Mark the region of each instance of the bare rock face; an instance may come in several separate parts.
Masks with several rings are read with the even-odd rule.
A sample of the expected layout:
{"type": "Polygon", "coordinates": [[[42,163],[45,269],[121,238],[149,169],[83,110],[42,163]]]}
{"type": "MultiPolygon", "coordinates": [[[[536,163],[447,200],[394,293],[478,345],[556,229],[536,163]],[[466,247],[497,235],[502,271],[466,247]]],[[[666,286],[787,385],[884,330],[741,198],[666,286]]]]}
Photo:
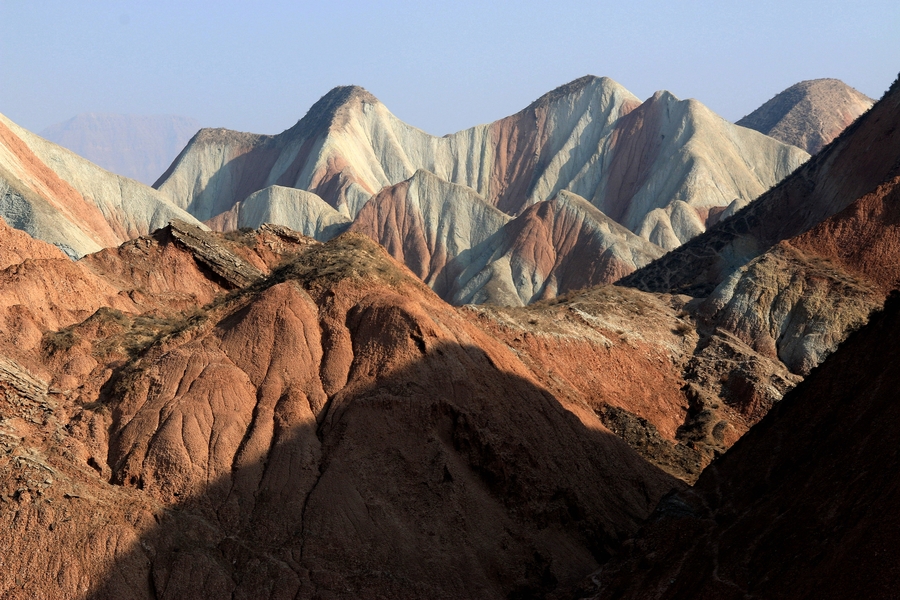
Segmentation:
{"type": "Polygon", "coordinates": [[[165,196],[142,184],[108,172],[67,150],[26,131],[0,115],[0,214],[8,224],[58,247],[74,259],[166,226],[172,218],[197,223],[195,219],[171,203],[165,196]]]}
{"type": "Polygon", "coordinates": [[[847,127],[874,104],[873,100],[837,79],[817,79],[798,83],[781,92],[754,111],[736,122],[741,126],[753,129],[786,143],[802,148],[811,154],[815,154],[834,139],[847,127]]]}
{"type": "Polygon", "coordinates": [[[657,292],[675,292],[704,297],[738,269],[779,242],[800,235],[842,210],[886,181],[900,174],[900,129],[896,126],[900,109],[900,86],[895,83],[875,106],[841,134],[834,142],[778,185],[732,217],[725,219],[711,229],[623,280],[621,284],[657,292]]]}
{"type": "Polygon", "coordinates": [[[893,550],[898,543],[896,430],[900,417],[896,401],[898,348],[895,341],[900,329],[900,305],[895,297],[869,324],[850,338],[723,457],[706,470],[692,489],[665,498],[639,536],[624,545],[624,551],[592,578],[578,597],[611,598],[845,598],[850,597],[889,598],[895,593],[897,576],[893,550]]]}
{"type": "Polygon", "coordinates": [[[324,242],[346,230],[351,221],[314,194],[297,189],[278,186],[270,186],[248,196],[244,201],[237,202],[231,209],[209,220],[206,224],[216,231],[231,231],[241,228],[257,229],[265,224],[278,224],[289,228],[301,234],[324,242]]]}
{"type": "Polygon", "coordinates": [[[671,250],[706,230],[707,226],[716,222],[724,209],[734,211],[744,206],[788,175],[808,157],[804,154],[745,129],[730,124],[695,100],[680,101],[668,92],[658,92],[642,105],[618,121],[601,154],[609,164],[596,183],[588,181],[570,186],[571,190],[587,198],[611,218],[636,233],[667,250],[671,250]]]}
{"type": "Polygon", "coordinates": [[[483,303],[521,305],[601,283],[609,283],[663,255],[662,249],[635,235],[609,218],[585,200],[563,190],[553,200],[533,205],[491,237],[472,249],[464,262],[458,259],[447,268],[449,289],[448,296],[454,304],[483,303]]]}
{"type": "Polygon", "coordinates": [[[496,598],[562,593],[608,557],[616,541],[630,534],[663,494],[681,484],[644,460],[604,425],[573,388],[547,388],[548,377],[477,323],[478,316],[449,307],[366,236],[345,234],[324,245],[276,227],[222,236],[177,223],[165,229],[73,262],[66,258],[29,258],[0,272],[0,303],[8,325],[36,337],[32,344],[0,343],[0,501],[14,509],[0,511],[0,543],[5,549],[0,588],[7,595],[107,598],[265,596],[496,598]],[[18,306],[29,305],[30,326],[18,306]]]}
{"type": "Polygon", "coordinates": [[[39,133],[42,137],[72,151],[107,170],[151,186],[171,163],[190,139],[200,128],[200,123],[193,119],[171,115],[131,115],[104,113],[85,113],[51,126],[39,133]]]}
{"type": "Polygon", "coordinates": [[[668,250],[701,232],[727,207],[736,210],[776,183],[808,158],[804,152],[725,121],[695,101],[681,101],[662,91],[643,104],[611,79],[587,76],[552,91],[518,113],[496,122],[437,138],[402,123],[369,93],[358,87],[337,88],[322,98],[296,126],[274,137],[215,130],[201,130],[157,184],[158,189],[201,220],[214,219],[257,190],[274,184],[313,192],[349,219],[355,219],[366,202],[384,188],[406,181],[422,168],[451,183],[466,186],[500,211],[514,217],[533,204],[554,199],[561,190],[583,196],[621,225],[668,250]]]}
{"type": "Polygon", "coordinates": [[[381,244],[393,257],[407,266],[412,272],[444,297],[456,274],[447,272],[448,263],[453,263],[456,270],[468,264],[472,249],[494,235],[512,219],[488,203],[470,188],[450,183],[427,171],[419,170],[410,179],[383,190],[363,207],[350,229],[366,235],[381,244]]]}

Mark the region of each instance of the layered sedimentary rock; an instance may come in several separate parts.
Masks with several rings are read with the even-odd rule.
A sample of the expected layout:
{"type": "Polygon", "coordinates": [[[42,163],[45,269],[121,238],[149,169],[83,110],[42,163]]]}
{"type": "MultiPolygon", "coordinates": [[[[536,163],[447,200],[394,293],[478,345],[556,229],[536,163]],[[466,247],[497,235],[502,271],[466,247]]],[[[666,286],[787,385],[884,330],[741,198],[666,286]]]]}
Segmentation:
{"type": "Polygon", "coordinates": [[[699,389],[693,395],[696,408],[716,421],[723,409],[735,409],[751,424],[761,418],[781,396],[827,356],[854,330],[866,323],[870,314],[898,283],[896,248],[897,166],[900,159],[900,138],[895,133],[898,97],[896,84],[882,101],[811,162],[745,210],[682,247],[618,282],[651,291],[685,292],[698,297],[690,306],[702,338],[684,378],[699,389]],[[723,358],[732,355],[745,357],[741,368],[724,367],[723,358]],[[719,376],[722,380],[720,393],[708,396],[719,376]]]}
{"type": "Polygon", "coordinates": [[[153,189],[137,182],[108,172],[71,152],[24,130],[0,115],[0,214],[9,225],[27,232],[34,237],[51,243],[75,258],[150,232],[166,225],[173,218],[196,223],[195,219],[169,201],[167,197],[153,189]]]}
{"type": "Polygon", "coordinates": [[[183,147],[200,128],[200,123],[193,119],[171,115],[130,115],[106,113],[84,113],[40,131],[42,137],[68,149],[98,165],[112,172],[151,186],[177,156],[183,147]]]}
{"type": "Polygon", "coordinates": [[[854,335],[779,404],[733,448],[704,472],[693,489],[665,498],[639,536],[625,545],[619,557],[593,576],[580,597],[611,598],[845,598],[849,597],[890,598],[896,593],[897,508],[897,428],[900,418],[896,401],[898,348],[895,340],[900,331],[900,304],[895,297],[865,328],[854,335]]]}
{"type": "Polygon", "coordinates": [[[737,122],[738,125],[759,131],[776,139],[803,149],[814,155],[835,138],[856,119],[874,104],[873,100],[837,79],[817,79],[798,83],[781,92],[754,111],[737,122]]]}
{"type": "Polygon", "coordinates": [[[826,148],[781,183],[731,218],[727,219],[657,261],[624,279],[621,284],[658,292],[676,292],[705,297],[718,285],[741,267],[779,242],[799,235],[839,212],[886,181],[900,174],[900,130],[897,126],[900,103],[900,86],[896,81],[882,99],[826,148]]]}
{"type": "Polygon", "coordinates": [[[517,306],[603,283],[610,283],[661,256],[663,250],[613,221],[585,200],[569,192],[561,191],[554,199],[531,206],[491,237],[473,248],[464,259],[457,259],[446,268],[446,295],[454,304],[485,303],[517,306]]]}
{"type": "Polygon", "coordinates": [[[422,168],[451,183],[467,186],[502,212],[516,216],[534,203],[553,199],[562,189],[581,195],[618,222],[664,248],[672,248],[700,232],[717,219],[722,210],[739,208],[783,178],[807,158],[806,153],[725,121],[694,100],[682,101],[662,91],[643,104],[613,80],[588,76],[548,93],[519,113],[498,121],[437,139],[396,119],[373,95],[358,87],[338,87],[322,98],[294,127],[274,137],[215,130],[201,130],[156,185],[176,203],[202,220],[212,219],[256,191],[275,184],[313,192],[350,219],[355,218],[365,203],[383,188],[398,184],[422,168]]]}
{"type": "Polygon", "coordinates": [[[241,228],[249,228],[256,229],[265,224],[278,224],[320,241],[326,241],[346,230],[350,223],[349,219],[330,206],[314,194],[297,189],[278,186],[270,186],[248,196],[245,200],[238,202],[230,209],[205,222],[213,229],[219,231],[231,231],[241,228]]]}
{"type": "Polygon", "coordinates": [[[351,226],[351,230],[366,235],[379,243],[396,259],[404,264],[417,276],[443,296],[455,280],[455,273],[471,261],[472,249],[494,235],[512,219],[488,203],[471,188],[450,183],[427,171],[419,170],[408,180],[384,189],[365,205],[351,226]],[[448,271],[448,263],[455,266],[448,271]]]}
{"type": "Polygon", "coordinates": [[[681,484],[644,460],[605,427],[573,387],[568,394],[548,391],[546,377],[476,323],[478,318],[449,307],[365,236],[345,234],[324,246],[277,228],[225,236],[179,224],[75,262],[65,258],[30,258],[1,272],[0,299],[8,327],[32,332],[32,344],[1,344],[0,385],[4,418],[0,440],[0,498],[15,509],[0,512],[4,568],[0,570],[2,593],[96,598],[247,595],[287,596],[494,597],[560,593],[605,560],[617,540],[631,533],[664,492],[681,484]],[[50,268],[70,268],[66,284],[55,286],[58,297],[30,293],[31,325],[13,317],[24,300],[12,297],[44,281],[50,268]],[[76,309],[67,303],[83,296],[94,302],[76,309]],[[270,266],[294,256],[275,272],[270,266]]]}

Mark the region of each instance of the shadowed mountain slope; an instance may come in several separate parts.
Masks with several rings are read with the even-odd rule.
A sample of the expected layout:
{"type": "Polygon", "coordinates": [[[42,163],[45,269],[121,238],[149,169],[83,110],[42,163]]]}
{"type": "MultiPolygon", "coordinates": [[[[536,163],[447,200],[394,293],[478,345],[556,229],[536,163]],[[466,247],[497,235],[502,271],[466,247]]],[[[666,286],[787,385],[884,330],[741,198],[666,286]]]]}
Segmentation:
{"type": "MultiPolygon", "coordinates": [[[[30,296],[32,320],[7,318],[6,326],[37,334],[32,345],[2,346],[0,386],[4,418],[0,438],[0,496],[17,509],[0,512],[0,545],[6,549],[0,584],[2,593],[113,598],[330,595],[334,597],[504,597],[561,593],[605,560],[618,540],[630,534],[661,496],[680,483],[649,464],[609,431],[577,395],[556,395],[510,349],[440,299],[367,237],[348,233],[324,245],[274,229],[225,236],[180,224],[77,261],[33,258],[3,271],[0,299],[44,281],[50,268],[69,268],[68,281],[54,297],[30,296]],[[82,295],[96,302],[76,310],[67,303],[82,295]],[[68,295],[75,284],[94,290],[68,295]]],[[[21,301],[12,300],[3,310],[14,316],[21,301]]]]}
{"type": "Polygon", "coordinates": [[[811,154],[815,154],[834,139],[848,126],[874,104],[873,100],[837,79],[817,79],[798,83],[781,92],[753,112],[736,122],[737,125],[753,129],[786,143],[802,148],[811,154]]]}
{"type": "Polygon", "coordinates": [[[894,549],[899,541],[897,505],[900,490],[895,476],[898,460],[896,432],[900,417],[895,395],[900,383],[895,365],[900,358],[895,340],[900,331],[900,302],[896,297],[862,330],[857,332],[722,457],[705,471],[694,488],[664,499],[643,531],[612,563],[593,576],[596,598],[745,598],[749,596],[772,598],[889,598],[895,595],[898,575],[894,549]]]}

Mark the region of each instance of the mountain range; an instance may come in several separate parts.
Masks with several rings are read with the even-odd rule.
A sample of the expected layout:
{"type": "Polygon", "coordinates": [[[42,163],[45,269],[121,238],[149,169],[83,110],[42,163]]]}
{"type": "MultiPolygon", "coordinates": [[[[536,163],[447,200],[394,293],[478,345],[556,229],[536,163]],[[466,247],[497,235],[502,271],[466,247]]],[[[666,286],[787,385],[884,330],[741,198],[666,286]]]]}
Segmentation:
{"type": "MultiPolygon", "coordinates": [[[[293,127],[274,137],[219,130],[200,130],[155,186],[177,205],[214,227],[224,228],[236,223],[259,224],[249,216],[236,218],[250,197],[258,214],[286,216],[278,224],[293,225],[282,203],[295,201],[277,188],[296,188],[316,195],[321,203],[308,196],[301,203],[317,214],[328,214],[325,204],[354,223],[350,228],[368,233],[428,280],[443,298],[455,303],[488,302],[524,304],[586,285],[610,282],[707,229],[709,225],[741,208],[809,158],[804,152],[725,121],[694,100],[683,101],[661,91],[643,103],[613,80],[587,76],[549,92],[515,115],[439,139],[397,120],[373,95],[359,87],[338,87],[326,95],[293,127]],[[561,236],[583,239],[568,246],[586,245],[607,255],[606,263],[576,279],[555,272],[566,259],[544,259],[561,236]],[[569,219],[543,228],[577,228],[539,241],[537,249],[521,251],[515,236],[534,225],[534,210],[545,220],[564,207],[569,219]],[[453,219],[453,230],[468,229],[472,237],[441,240],[451,232],[444,217],[453,219]],[[430,193],[414,201],[407,190],[419,190],[429,177],[430,193]],[[496,214],[465,226],[460,219],[487,214],[489,206],[496,214]],[[372,222],[401,216],[385,231],[372,222]],[[427,272],[413,262],[431,260],[427,272]]],[[[329,214],[322,227],[330,227],[338,216],[329,214]]],[[[312,235],[325,239],[324,231],[312,235]]]]}
{"type": "Polygon", "coordinates": [[[892,370],[897,311],[898,247],[900,78],[878,102],[815,156],[726,122],[698,104],[660,92],[642,104],[611,80],[588,77],[553,91],[511,118],[437,139],[403,124],[361,88],[337,88],[279,137],[201,129],[153,189],[110,173],[10,123],[0,120],[4,220],[0,225],[0,491],[0,596],[17,597],[154,598],[336,598],[833,597],[890,595],[893,586],[892,370]],[[74,247],[66,231],[76,231],[99,248],[74,247]],[[669,232],[681,245],[663,248],[669,232]]]}

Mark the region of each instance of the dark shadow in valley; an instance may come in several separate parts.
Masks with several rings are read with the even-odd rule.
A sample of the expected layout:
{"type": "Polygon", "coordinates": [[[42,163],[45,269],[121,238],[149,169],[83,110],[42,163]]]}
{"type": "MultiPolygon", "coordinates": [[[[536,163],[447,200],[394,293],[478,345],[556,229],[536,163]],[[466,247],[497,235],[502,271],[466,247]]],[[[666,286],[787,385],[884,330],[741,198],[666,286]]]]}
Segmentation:
{"type": "MultiPolygon", "coordinates": [[[[619,438],[598,427],[588,427],[547,391],[499,366],[479,347],[440,343],[410,333],[421,358],[369,379],[350,367],[350,383],[327,400],[314,421],[302,391],[286,391],[275,405],[269,444],[254,456],[259,403],[230,470],[207,482],[185,488],[178,463],[144,462],[145,477],[129,478],[123,459],[111,465],[113,481],[164,500],[155,522],[128,551],[122,552],[86,597],[93,599],[162,598],[540,598],[564,595],[607,559],[620,540],[632,534],[666,491],[684,485],[643,460],[619,438]]],[[[114,423],[111,448],[117,435],[114,423]]]]}

